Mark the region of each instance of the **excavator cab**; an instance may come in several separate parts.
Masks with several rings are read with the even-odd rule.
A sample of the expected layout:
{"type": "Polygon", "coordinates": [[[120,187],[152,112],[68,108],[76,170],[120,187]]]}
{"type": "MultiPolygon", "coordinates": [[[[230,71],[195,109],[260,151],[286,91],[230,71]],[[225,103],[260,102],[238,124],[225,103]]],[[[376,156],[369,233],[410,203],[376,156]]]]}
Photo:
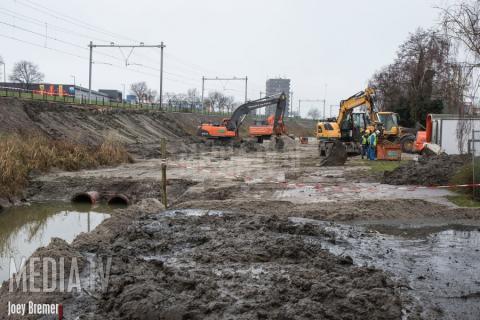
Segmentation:
{"type": "Polygon", "coordinates": [[[366,129],[369,122],[368,115],[364,112],[351,112],[347,114],[347,115],[341,126],[341,141],[346,142],[356,142],[360,141],[360,138],[362,134],[366,129]]]}
{"type": "Polygon", "coordinates": [[[399,134],[399,124],[398,126],[399,117],[397,113],[391,112],[378,112],[377,114],[379,122],[382,123],[382,124],[384,135],[389,136],[393,136],[397,137],[399,134]]]}

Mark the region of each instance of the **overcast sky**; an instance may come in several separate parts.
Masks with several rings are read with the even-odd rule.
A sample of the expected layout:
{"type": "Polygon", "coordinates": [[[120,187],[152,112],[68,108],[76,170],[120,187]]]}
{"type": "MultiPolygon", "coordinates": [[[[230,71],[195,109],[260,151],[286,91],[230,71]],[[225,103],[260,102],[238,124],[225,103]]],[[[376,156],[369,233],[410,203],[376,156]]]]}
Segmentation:
{"type": "MultiPolygon", "coordinates": [[[[142,41],[146,44],[166,43],[164,92],[184,92],[189,88],[201,88],[201,76],[249,77],[249,99],[257,98],[261,91],[265,91],[265,80],[270,77],[286,77],[291,79],[296,107],[299,99],[323,99],[327,84],[327,105],[336,104],[341,100],[363,89],[374,72],[392,61],[401,42],[418,27],[429,28],[438,22],[438,11],[433,7],[443,4],[445,0],[295,0],[172,0],[168,1],[138,0],[134,1],[94,0],[61,1],[57,0],[2,0],[0,4],[0,53],[6,62],[8,73],[15,61],[25,59],[37,63],[45,74],[45,82],[72,83],[75,75],[77,84],[88,87],[88,43],[91,39],[96,43],[134,44],[142,41]],[[33,43],[39,47],[18,41],[33,43]]],[[[131,83],[144,80],[158,91],[159,49],[134,49],[129,61],[132,65],[126,68],[123,56],[129,53],[129,49],[108,49],[94,49],[93,89],[110,88],[123,90],[122,83],[128,87],[131,83]]],[[[216,89],[243,99],[243,82],[207,82],[206,89],[216,89]]]]}

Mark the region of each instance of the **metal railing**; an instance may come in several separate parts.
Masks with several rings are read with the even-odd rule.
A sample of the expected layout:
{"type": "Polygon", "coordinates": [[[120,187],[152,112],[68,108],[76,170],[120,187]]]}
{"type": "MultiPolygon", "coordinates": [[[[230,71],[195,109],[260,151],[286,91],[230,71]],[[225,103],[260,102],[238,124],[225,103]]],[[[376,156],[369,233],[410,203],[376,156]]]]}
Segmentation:
{"type": "MultiPolygon", "coordinates": [[[[201,104],[189,103],[185,101],[168,100],[160,106],[158,103],[133,103],[125,101],[110,101],[110,99],[102,97],[100,100],[99,96],[89,100],[87,97],[83,96],[79,98],[68,94],[59,95],[58,93],[50,93],[46,91],[41,92],[39,91],[20,88],[4,87],[0,86],[0,97],[12,97],[24,100],[42,101],[66,104],[80,106],[102,107],[125,110],[147,110],[165,112],[192,113],[216,116],[229,117],[233,111],[223,110],[217,110],[213,111],[202,107],[201,104]]],[[[254,119],[265,119],[266,115],[251,114],[250,117],[254,119]]],[[[299,117],[292,117],[298,119],[303,119],[299,117]]]]}
{"type": "Polygon", "coordinates": [[[18,88],[4,87],[0,87],[0,97],[12,97],[24,100],[28,100],[53,102],[72,105],[83,106],[105,107],[110,108],[128,110],[148,110],[166,112],[195,113],[206,115],[226,116],[231,115],[231,112],[224,110],[211,111],[196,104],[189,104],[185,102],[178,103],[177,101],[168,101],[161,106],[157,103],[135,103],[124,101],[109,101],[111,99],[95,97],[95,99],[89,99],[83,96],[79,98],[68,94],[61,95],[18,88]]]}

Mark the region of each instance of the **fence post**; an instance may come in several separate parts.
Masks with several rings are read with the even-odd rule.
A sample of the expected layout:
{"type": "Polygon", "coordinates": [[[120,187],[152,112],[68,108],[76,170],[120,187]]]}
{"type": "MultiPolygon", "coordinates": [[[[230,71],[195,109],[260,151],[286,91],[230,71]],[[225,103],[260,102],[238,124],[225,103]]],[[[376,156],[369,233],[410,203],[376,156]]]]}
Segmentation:
{"type": "Polygon", "coordinates": [[[166,209],[168,208],[167,195],[167,181],[166,172],[167,167],[166,162],[167,156],[166,143],[166,139],[162,137],[161,142],[161,146],[162,162],[161,166],[162,176],[162,197],[163,201],[162,201],[166,209]]]}

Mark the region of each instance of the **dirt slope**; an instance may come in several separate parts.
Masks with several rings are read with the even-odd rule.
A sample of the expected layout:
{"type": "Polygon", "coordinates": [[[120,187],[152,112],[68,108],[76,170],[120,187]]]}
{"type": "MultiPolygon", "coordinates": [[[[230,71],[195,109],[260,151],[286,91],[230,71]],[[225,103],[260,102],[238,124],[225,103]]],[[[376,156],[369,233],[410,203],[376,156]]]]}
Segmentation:
{"type": "MultiPolygon", "coordinates": [[[[25,101],[13,98],[0,98],[0,133],[11,132],[23,133],[28,132],[42,132],[54,138],[67,138],[79,142],[89,144],[97,144],[108,136],[112,137],[124,143],[132,153],[142,156],[154,156],[158,154],[160,138],[166,138],[169,143],[169,152],[174,153],[193,151],[193,143],[200,141],[195,135],[198,124],[205,120],[220,121],[222,117],[185,113],[168,113],[139,110],[113,110],[104,108],[84,107],[39,101],[25,101]]],[[[290,133],[297,135],[307,135],[312,133],[314,126],[313,122],[306,120],[289,120],[287,124],[290,133]]],[[[250,120],[243,125],[241,133],[245,136],[250,120]]]]}

